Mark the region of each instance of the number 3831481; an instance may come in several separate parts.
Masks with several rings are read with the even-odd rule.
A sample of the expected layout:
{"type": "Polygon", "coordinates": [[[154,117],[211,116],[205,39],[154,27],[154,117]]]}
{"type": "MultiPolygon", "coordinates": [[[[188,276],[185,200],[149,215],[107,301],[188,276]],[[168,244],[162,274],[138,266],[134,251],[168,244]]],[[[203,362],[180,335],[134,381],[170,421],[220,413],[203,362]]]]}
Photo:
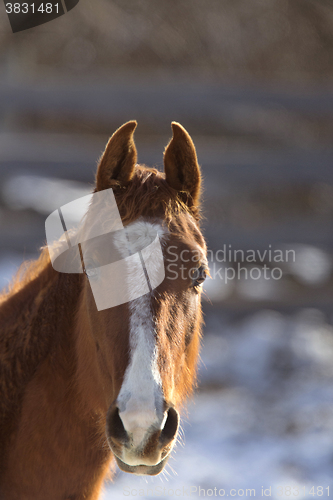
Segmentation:
{"type": "Polygon", "coordinates": [[[39,12],[48,14],[54,13],[59,14],[59,4],[47,3],[43,3],[35,5],[34,3],[30,4],[26,3],[19,3],[5,3],[6,9],[6,13],[9,14],[15,13],[19,14],[19,13],[23,14],[39,12]]]}

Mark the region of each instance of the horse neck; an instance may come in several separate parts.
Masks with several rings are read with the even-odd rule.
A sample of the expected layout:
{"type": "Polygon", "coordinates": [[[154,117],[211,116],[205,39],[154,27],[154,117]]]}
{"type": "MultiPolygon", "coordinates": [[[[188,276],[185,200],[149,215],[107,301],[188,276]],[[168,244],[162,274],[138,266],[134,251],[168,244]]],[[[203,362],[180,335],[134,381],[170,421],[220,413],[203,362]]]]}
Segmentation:
{"type": "MultiPolygon", "coordinates": [[[[82,413],[75,382],[76,370],[75,332],[76,312],[82,286],[82,275],[66,275],[55,272],[49,263],[37,275],[4,301],[0,307],[0,323],[5,326],[0,341],[0,386],[0,497],[3,498],[1,488],[7,488],[7,484],[16,484],[19,492],[22,484],[27,481],[26,470],[31,470],[31,490],[44,488],[53,492],[52,498],[66,498],[72,487],[78,491],[77,498],[98,498],[90,494],[102,480],[110,454],[109,449],[97,444],[104,443],[104,433],[95,431],[100,428],[99,422],[82,413]],[[45,449],[52,449],[53,453],[45,460],[45,449]],[[57,449],[56,459],[52,458],[57,449]]],[[[12,498],[23,498],[21,493],[12,498]]]]}
{"type": "Polygon", "coordinates": [[[62,275],[52,269],[50,262],[47,262],[31,280],[24,278],[25,284],[18,283],[10,294],[0,304],[0,322],[2,326],[2,333],[0,341],[0,384],[1,392],[5,397],[1,399],[5,405],[4,410],[12,410],[17,405],[26,385],[34,375],[38,367],[48,356],[52,356],[53,364],[60,363],[64,364],[67,358],[73,350],[71,346],[72,338],[74,312],[79,295],[80,283],[80,276],[62,275]],[[64,354],[63,358],[56,355],[60,350],[64,354]]]}

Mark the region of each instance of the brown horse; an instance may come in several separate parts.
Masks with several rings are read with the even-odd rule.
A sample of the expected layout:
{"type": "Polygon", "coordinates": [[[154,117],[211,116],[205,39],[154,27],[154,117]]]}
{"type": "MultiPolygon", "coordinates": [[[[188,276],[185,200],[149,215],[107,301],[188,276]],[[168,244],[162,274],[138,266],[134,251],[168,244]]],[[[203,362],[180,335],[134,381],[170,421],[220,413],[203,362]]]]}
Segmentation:
{"type": "Polygon", "coordinates": [[[165,278],[159,286],[140,298],[100,311],[96,307],[87,274],[68,274],[55,271],[51,264],[48,249],[44,247],[38,260],[23,266],[7,292],[0,297],[0,390],[0,498],[6,500],[77,500],[97,499],[113,458],[123,471],[144,475],[154,475],[162,471],[177,438],[179,423],[179,410],[195,384],[201,325],[200,287],[206,275],[206,246],[199,228],[199,202],[201,177],[193,141],[181,125],[172,122],[173,136],[164,153],[165,173],[136,164],[137,155],[133,137],[137,122],[131,121],[119,128],[110,139],[98,165],[95,193],[112,188],[124,226],[138,224],[157,227],[162,243],[165,267],[165,278]]]}

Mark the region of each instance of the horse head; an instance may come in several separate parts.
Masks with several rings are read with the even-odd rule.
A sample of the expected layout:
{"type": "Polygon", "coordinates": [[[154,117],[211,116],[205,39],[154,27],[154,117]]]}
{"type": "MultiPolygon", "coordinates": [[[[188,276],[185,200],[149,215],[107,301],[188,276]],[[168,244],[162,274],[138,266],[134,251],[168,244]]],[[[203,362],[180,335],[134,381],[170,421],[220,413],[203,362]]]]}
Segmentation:
{"type": "MultiPolygon", "coordinates": [[[[194,145],[188,133],[180,124],[172,122],[173,136],[164,152],[164,173],[137,164],[137,153],[133,137],[137,122],[131,121],[119,128],[110,139],[100,160],[97,171],[95,193],[112,189],[124,229],[128,230],[133,246],[131,265],[126,267],[113,266],[104,281],[108,282],[102,294],[117,296],[127,289],[129,298],[116,306],[97,310],[93,291],[104,270],[105,255],[110,247],[106,240],[104,245],[91,243],[86,245],[84,257],[86,268],[96,269],[85,276],[78,309],[77,358],[77,376],[83,398],[91,412],[98,413],[110,448],[120,468],[126,472],[148,475],[159,474],[167,461],[179,433],[179,411],[196,384],[196,366],[198,357],[202,319],[200,300],[202,284],[207,274],[206,246],[199,227],[201,176],[194,145]],[[158,243],[162,257],[163,279],[153,286],[150,275],[160,264],[153,251],[149,256],[142,249],[153,241],[158,243]],[[142,294],[132,295],[147,281],[148,285],[142,294]]],[[[103,223],[109,219],[108,204],[92,203],[85,219],[86,227],[93,227],[97,220],[103,223]]],[[[124,241],[119,237],[113,244],[119,254],[118,264],[125,259],[124,241]]]]}

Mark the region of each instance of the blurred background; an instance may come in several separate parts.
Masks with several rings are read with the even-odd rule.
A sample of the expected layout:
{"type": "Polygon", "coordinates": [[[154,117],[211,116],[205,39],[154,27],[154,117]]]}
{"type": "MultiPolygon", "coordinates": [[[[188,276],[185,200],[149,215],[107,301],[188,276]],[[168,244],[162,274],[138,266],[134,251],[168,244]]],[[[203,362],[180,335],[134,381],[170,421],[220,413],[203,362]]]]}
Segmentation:
{"type": "Polygon", "coordinates": [[[207,283],[203,304],[206,322],[199,373],[200,385],[183,418],[184,436],[163,476],[147,479],[118,473],[115,482],[105,488],[104,500],[134,495],[141,489],[148,498],[158,497],[157,486],[169,497],[179,488],[206,489],[240,490],[234,498],[245,496],[245,490],[254,488],[257,496],[262,496],[262,487],[271,489],[271,498],[281,498],[281,489],[288,497],[288,486],[299,488],[299,496],[312,499],[322,485],[324,498],[333,484],[333,164],[333,4],[328,0],[158,0],[94,0],[81,0],[76,8],[60,18],[39,27],[13,34],[2,3],[0,9],[0,286],[5,287],[22,260],[36,257],[45,241],[44,222],[47,215],[67,201],[77,198],[92,189],[97,160],[112,132],[130,118],[139,122],[135,135],[140,162],[163,169],[162,152],[171,135],[170,121],[179,121],[192,135],[204,176],[204,231],[211,253],[211,267],[223,271],[207,283]],[[281,279],[243,278],[227,281],[220,277],[227,267],[237,269],[237,259],[217,264],[213,256],[223,247],[257,253],[257,262],[241,262],[248,270],[265,265],[282,269],[281,279]],[[275,264],[261,256],[267,250],[295,250],[295,259],[275,264]]]}

